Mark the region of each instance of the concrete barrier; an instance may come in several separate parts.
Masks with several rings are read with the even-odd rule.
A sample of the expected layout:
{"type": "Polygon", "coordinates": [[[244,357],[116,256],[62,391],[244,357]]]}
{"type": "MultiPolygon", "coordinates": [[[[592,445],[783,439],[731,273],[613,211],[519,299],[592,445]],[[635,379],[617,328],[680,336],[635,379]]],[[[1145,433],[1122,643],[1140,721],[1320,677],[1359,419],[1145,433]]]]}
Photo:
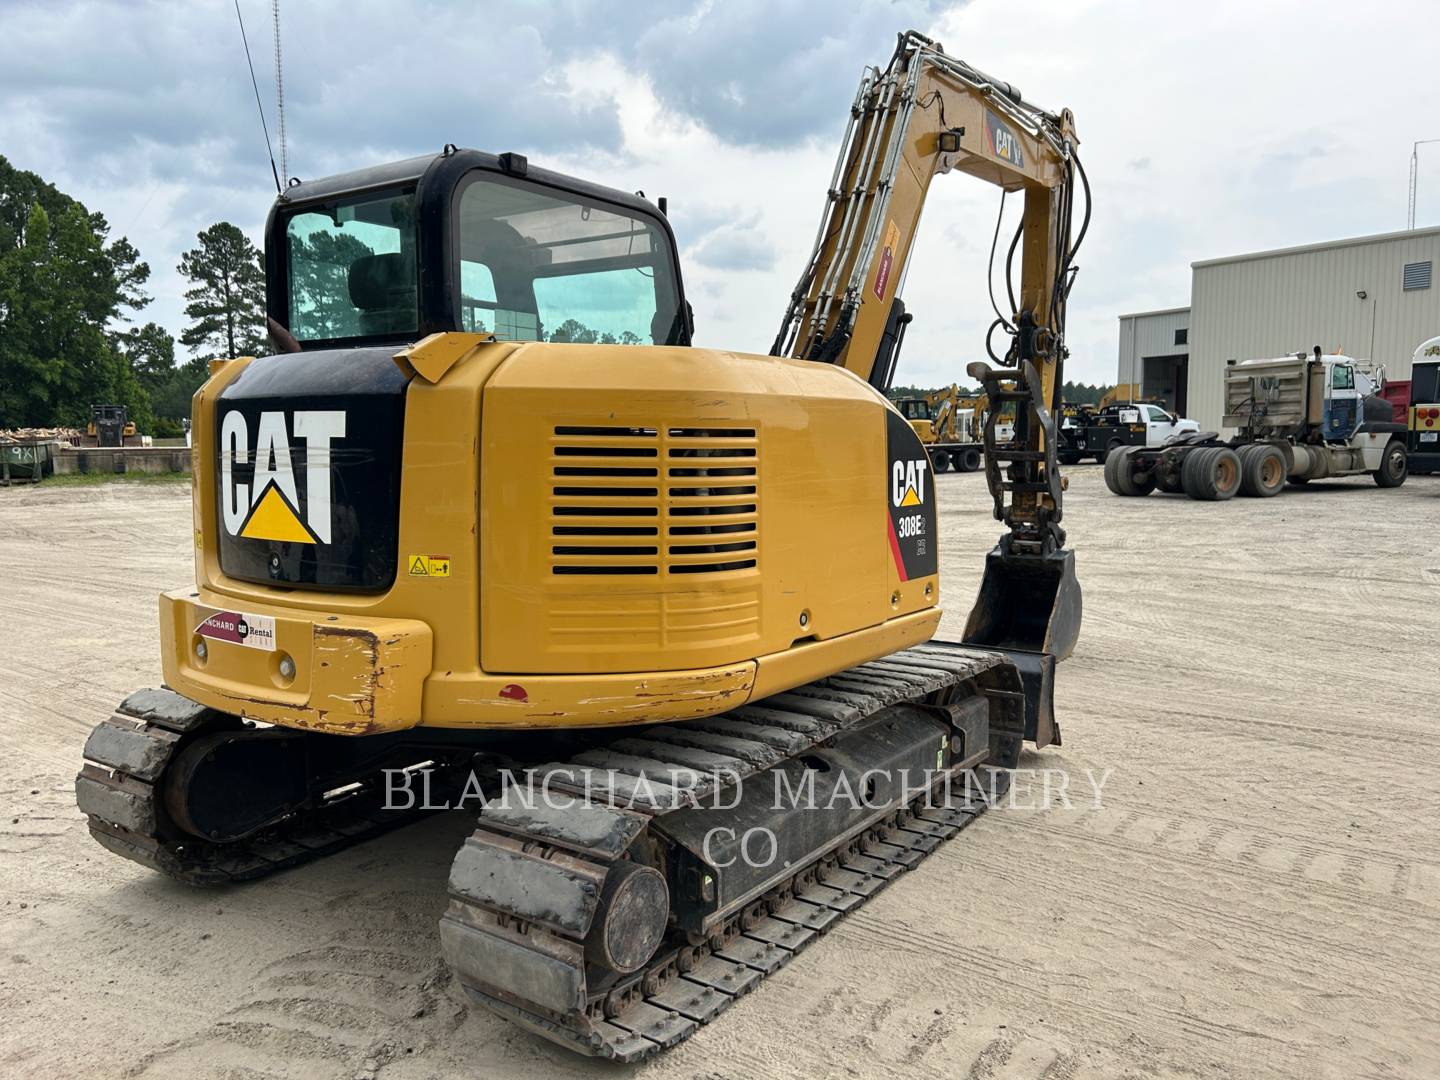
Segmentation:
{"type": "Polygon", "coordinates": [[[65,446],[55,455],[55,473],[60,474],[89,473],[133,473],[158,474],[175,472],[189,474],[191,470],[191,451],[183,447],[177,448],[165,447],[81,448],[65,446]]]}

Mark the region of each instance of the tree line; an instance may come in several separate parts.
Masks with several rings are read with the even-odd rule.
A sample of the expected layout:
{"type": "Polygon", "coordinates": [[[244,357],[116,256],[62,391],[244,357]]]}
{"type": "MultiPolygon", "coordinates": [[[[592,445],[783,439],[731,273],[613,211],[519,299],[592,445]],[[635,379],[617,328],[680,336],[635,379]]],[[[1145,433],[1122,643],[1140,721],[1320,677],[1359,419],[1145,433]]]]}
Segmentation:
{"type": "Polygon", "coordinates": [[[183,254],[177,269],[189,281],[184,312],[189,321],[179,340],[192,355],[177,363],[175,338],[153,320],[136,326],[137,316],[153,299],[146,290],[151,268],[125,236],[112,239],[110,222],[32,172],[20,170],[0,155],[0,428],[85,425],[93,404],[123,404],[140,430],[164,436],[179,434],[193,394],[207,376],[210,355],[237,356],[265,351],[264,274],[260,252],[235,225],[221,221],[197,235],[197,246],[183,254]]]}

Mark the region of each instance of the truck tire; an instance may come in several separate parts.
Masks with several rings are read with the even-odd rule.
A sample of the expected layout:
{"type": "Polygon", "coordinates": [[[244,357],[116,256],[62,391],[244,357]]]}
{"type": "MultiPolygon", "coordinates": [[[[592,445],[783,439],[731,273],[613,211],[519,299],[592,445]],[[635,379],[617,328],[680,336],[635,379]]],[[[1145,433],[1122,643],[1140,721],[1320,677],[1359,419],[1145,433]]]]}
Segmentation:
{"type": "Polygon", "coordinates": [[[1104,451],[1097,453],[1096,458],[1097,463],[1105,464],[1114,451],[1125,445],[1119,438],[1112,438],[1104,451]]]}
{"type": "Polygon", "coordinates": [[[1103,475],[1107,487],[1114,495],[1123,496],[1128,494],[1128,489],[1123,483],[1120,470],[1120,454],[1107,454],[1098,458],[1103,464],[1103,475]]]}
{"type": "Polygon", "coordinates": [[[1192,451],[1186,458],[1182,468],[1182,485],[1186,494],[1192,498],[1203,501],[1223,501],[1234,497],[1240,487],[1241,465],[1238,455],[1228,447],[1208,447],[1192,451]]]}
{"type": "Polygon", "coordinates": [[[1081,460],[1081,455],[1077,452],[1063,451],[1058,455],[1060,463],[1066,466],[1073,466],[1078,464],[1081,460]]]}
{"type": "Polygon", "coordinates": [[[1108,455],[1105,465],[1105,478],[1107,486],[1114,494],[1130,497],[1149,495],[1155,488],[1154,476],[1146,473],[1144,480],[1137,480],[1133,459],[1134,455],[1141,447],[1123,447],[1108,455]]]}
{"type": "Polygon", "coordinates": [[[1372,474],[1377,485],[1383,488],[1394,488],[1403,484],[1408,474],[1408,458],[1404,445],[1398,440],[1392,440],[1387,445],[1380,467],[1372,474]]]}
{"type": "Polygon", "coordinates": [[[1266,498],[1275,496],[1283,489],[1286,479],[1286,464],[1284,456],[1279,448],[1270,444],[1251,444],[1241,448],[1239,455],[1241,466],[1241,493],[1248,496],[1266,498]]]}
{"type": "Polygon", "coordinates": [[[982,459],[980,451],[974,448],[970,448],[959,452],[957,463],[957,471],[972,472],[979,470],[982,466],[982,459]]]}
{"type": "Polygon", "coordinates": [[[932,455],[932,463],[933,469],[936,474],[947,472],[951,466],[951,458],[948,452],[938,451],[932,455]]]}

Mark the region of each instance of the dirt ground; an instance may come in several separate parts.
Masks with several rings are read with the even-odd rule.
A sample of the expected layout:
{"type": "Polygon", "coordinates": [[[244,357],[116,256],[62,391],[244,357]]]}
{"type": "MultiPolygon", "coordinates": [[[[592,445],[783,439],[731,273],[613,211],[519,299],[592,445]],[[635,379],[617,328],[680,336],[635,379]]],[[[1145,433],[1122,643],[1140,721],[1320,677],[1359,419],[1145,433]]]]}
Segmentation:
{"type": "MultiPolygon", "coordinates": [[[[71,784],[89,728],[131,689],[158,683],[155,592],[191,578],[189,490],[181,486],[0,490],[0,646],[6,654],[0,732],[0,1076],[563,1077],[628,1073],[691,1077],[933,1075],[982,1077],[1429,1077],[1440,1074],[1440,715],[1440,476],[1382,492],[1367,479],[1317,485],[1276,498],[1204,505],[1175,496],[1123,501],[1106,493],[1097,467],[1073,469],[1067,516],[1086,599],[1079,651],[1062,669],[1058,697],[1065,747],[1026,756],[1026,766],[1067,769],[1079,787],[1076,806],[996,811],[902,879],[685,1045],[634,1071],[585,1061],[466,1007],[440,962],[436,930],[450,858],[470,824],[456,812],[258,884],[222,891],[190,891],[109,856],[88,838],[71,784]],[[1085,770],[1111,774],[1097,808],[1086,795],[1085,770]]],[[[939,476],[948,634],[957,637],[995,526],[980,475],[939,476]]]]}

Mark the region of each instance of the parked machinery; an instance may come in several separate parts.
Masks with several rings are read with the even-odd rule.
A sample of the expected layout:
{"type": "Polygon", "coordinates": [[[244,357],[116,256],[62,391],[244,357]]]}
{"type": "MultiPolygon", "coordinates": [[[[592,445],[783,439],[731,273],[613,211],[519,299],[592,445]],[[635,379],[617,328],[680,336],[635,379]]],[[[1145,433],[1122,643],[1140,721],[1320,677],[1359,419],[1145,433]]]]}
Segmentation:
{"type": "Polygon", "coordinates": [[[1155,490],[1184,493],[1199,500],[1224,500],[1238,493],[1261,497],[1275,496],[1287,482],[1298,485],[1317,479],[1370,473],[1380,487],[1399,487],[1407,476],[1406,427],[1393,421],[1391,405],[1376,395],[1377,386],[1359,362],[1342,355],[1322,356],[1318,345],[1312,354],[1232,363],[1225,371],[1225,427],[1239,430],[1235,437],[1224,441],[1214,432],[1188,432],[1174,436],[1159,447],[1124,447],[1107,457],[1105,475],[1107,486],[1117,495],[1140,496],[1155,490]]]}
{"type": "Polygon", "coordinates": [[[1412,367],[1407,424],[1407,447],[1410,472],[1428,474],[1440,470],[1440,335],[1427,341],[1416,349],[1412,367]]]}
{"type": "Polygon", "coordinates": [[[1124,446],[1158,447],[1174,436],[1200,430],[1198,423],[1166,410],[1162,401],[1133,401],[1096,407],[1078,407],[1068,435],[1062,423],[1061,461],[1066,464],[1075,464],[1084,456],[1093,456],[1097,463],[1104,464],[1110,453],[1124,446]]]}
{"type": "Polygon", "coordinates": [[[136,425],[129,421],[126,407],[121,405],[91,405],[91,418],[81,439],[82,445],[103,448],[119,448],[125,445],[127,439],[137,435],[136,425]]]}
{"type": "MultiPolygon", "coordinates": [[[[972,472],[980,469],[983,462],[983,422],[989,402],[987,394],[974,395],[962,392],[957,384],[922,396],[898,398],[894,403],[926,448],[935,472],[942,473],[952,469],[959,472],[972,472]]],[[[1014,419],[997,421],[997,440],[1006,443],[1014,436],[1014,419]]]]}

